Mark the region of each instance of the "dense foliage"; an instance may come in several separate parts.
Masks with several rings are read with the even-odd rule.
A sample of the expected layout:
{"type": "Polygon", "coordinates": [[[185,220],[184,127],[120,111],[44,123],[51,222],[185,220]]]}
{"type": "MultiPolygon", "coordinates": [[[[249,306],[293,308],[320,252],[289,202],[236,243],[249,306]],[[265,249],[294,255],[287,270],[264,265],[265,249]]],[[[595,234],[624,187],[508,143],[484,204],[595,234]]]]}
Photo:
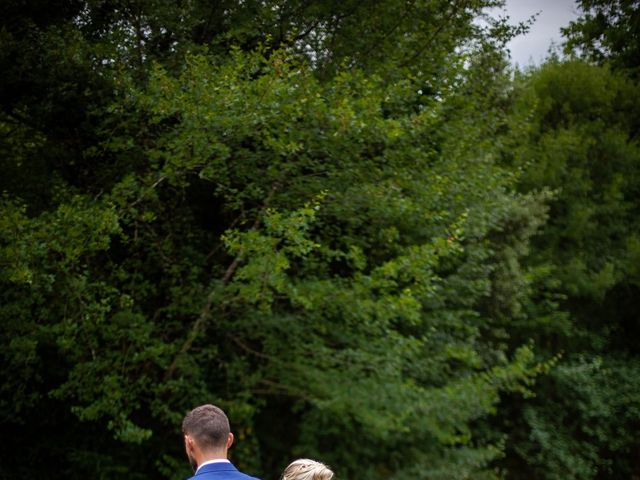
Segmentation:
{"type": "Polygon", "coordinates": [[[515,109],[524,127],[504,151],[504,159],[521,170],[519,188],[523,191],[534,191],[544,186],[555,191],[544,232],[535,239],[528,262],[549,273],[531,311],[545,313],[539,320],[518,325],[516,338],[535,338],[540,350],[563,354],[563,362],[536,385],[536,399],[525,404],[505,405],[510,411],[510,421],[515,423],[512,462],[518,462],[523,471],[535,471],[540,478],[631,478],[637,467],[638,440],[633,433],[638,427],[640,374],[636,338],[639,333],[637,320],[639,231],[638,216],[640,153],[638,142],[638,85],[608,69],[574,61],[551,62],[519,81],[522,89],[515,109]],[[558,309],[553,315],[548,315],[548,303],[552,298],[558,309]]]}
{"type": "MultiPolygon", "coordinates": [[[[189,475],[179,428],[184,412],[200,403],[217,403],[229,413],[237,441],[230,454],[238,467],[269,480],[295,456],[315,457],[332,465],[340,478],[398,479],[533,478],[631,478],[639,473],[640,365],[636,343],[640,253],[638,110],[639,88],[628,68],[606,62],[552,61],[537,70],[510,76],[504,43],[525,27],[510,27],[502,20],[474,21],[497,2],[491,0],[184,2],[90,1],[4,2],[1,8],[0,157],[2,168],[0,210],[0,424],[6,441],[0,448],[0,478],[177,478],[189,475]]],[[[572,25],[574,47],[589,28],[589,16],[572,25]]]]}
{"type": "Polygon", "coordinates": [[[640,3],[636,0],[578,0],[581,16],[562,30],[567,38],[566,47],[567,52],[576,53],[583,57],[600,64],[606,62],[618,69],[622,70],[628,75],[638,78],[640,51],[640,3]]]}

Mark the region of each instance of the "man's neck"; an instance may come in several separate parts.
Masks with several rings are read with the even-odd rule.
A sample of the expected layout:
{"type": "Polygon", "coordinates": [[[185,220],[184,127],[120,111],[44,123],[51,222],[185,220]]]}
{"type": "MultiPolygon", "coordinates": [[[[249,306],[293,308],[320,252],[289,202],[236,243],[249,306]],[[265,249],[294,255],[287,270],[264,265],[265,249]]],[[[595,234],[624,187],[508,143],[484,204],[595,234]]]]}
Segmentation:
{"type": "Polygon", "coordinates": [[[227,450],[208,450],[206,451],[201,451],[199,460],[202,462],[214,460],[227,460],[227,450]]]}

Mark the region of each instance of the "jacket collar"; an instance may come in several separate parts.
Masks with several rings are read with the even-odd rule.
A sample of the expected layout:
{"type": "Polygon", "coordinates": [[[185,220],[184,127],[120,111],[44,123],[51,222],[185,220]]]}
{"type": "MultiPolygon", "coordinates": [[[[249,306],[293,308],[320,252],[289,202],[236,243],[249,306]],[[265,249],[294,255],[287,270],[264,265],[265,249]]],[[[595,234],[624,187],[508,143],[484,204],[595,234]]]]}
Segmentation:
{"type": "Polygon", "coordinates": [[[237,471],[234,465],[228,462],[220,462],[218,463],[213,463],[202,466],[192,478],[194,478],[202,474],[206,473],[227,471],[237,471]]]}

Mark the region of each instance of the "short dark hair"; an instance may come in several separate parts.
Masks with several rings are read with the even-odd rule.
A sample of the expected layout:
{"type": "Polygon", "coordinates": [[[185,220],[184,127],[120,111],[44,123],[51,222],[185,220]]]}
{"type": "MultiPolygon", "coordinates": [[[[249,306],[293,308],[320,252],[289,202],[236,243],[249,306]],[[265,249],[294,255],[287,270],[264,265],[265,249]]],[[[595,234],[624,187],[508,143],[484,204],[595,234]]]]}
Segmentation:
{"type": "Polygon", "coordinates": [[[222,448],[226,446],[227,441],[230,430],[229,421],[224,411],[213,405],[208,404],[197,407],[187,414],[183,421],[182,426],[183,433],[192,436],[199,447],[204,450],[222,448]]]}

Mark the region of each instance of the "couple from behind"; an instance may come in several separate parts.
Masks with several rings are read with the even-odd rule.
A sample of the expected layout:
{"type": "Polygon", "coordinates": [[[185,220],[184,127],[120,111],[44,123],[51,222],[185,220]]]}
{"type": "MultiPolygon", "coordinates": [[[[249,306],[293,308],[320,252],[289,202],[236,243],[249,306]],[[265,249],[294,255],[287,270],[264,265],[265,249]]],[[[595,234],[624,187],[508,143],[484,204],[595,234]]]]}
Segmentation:
{"type": "MultiPolygon", "coordinates": [[[[189,480],[259,480],[237,470],[233,464],[227,459],[227,453],[234,440],[226,414],[219,408],[213,405],[203,405],[194,409],[185,417],[182,425],[185,447],[188,459],[196,474],[189,480]]],[[[306,459],[300,459],[291,463],[283,473],[282,480],[332,480],[333,472],[322,463],[306,459]]]]}

